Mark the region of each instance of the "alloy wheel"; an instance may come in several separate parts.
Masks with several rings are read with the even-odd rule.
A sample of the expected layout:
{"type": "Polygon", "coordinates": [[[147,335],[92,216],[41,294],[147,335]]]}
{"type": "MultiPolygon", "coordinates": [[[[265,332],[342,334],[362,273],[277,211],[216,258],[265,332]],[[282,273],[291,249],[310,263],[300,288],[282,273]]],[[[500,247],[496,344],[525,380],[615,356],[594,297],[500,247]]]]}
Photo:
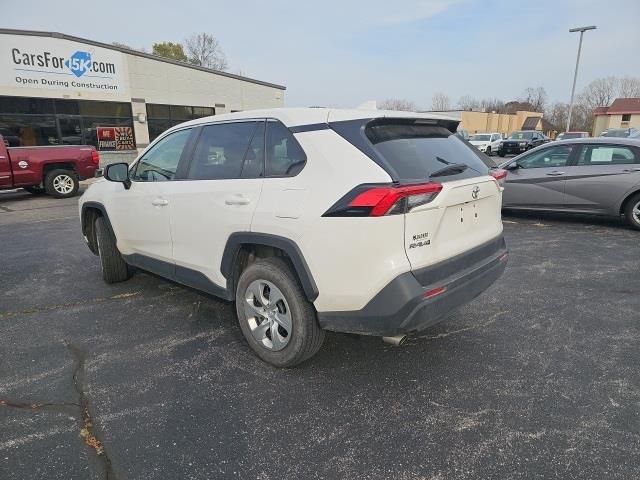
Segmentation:
{"type": "Polygon", "coordinates": [[[61,194],[69,194],[73,190],[74,186],[74,182],[72,178],[68,175],[62,174],[63,175],[58,175],[54,178],[53,183],[53,187],[55,191],[61,194]]]}
{"type": "Polygon", "coordinates": [[[282,350],[288,343],[291,337],[292,329],[292,319],[288,303],[281,290],[274,283],[260,279],[254,281],[247,287],[244,297],[244,310],[251,333],[255,340],[265,348],[272,351],[282,350]]]}

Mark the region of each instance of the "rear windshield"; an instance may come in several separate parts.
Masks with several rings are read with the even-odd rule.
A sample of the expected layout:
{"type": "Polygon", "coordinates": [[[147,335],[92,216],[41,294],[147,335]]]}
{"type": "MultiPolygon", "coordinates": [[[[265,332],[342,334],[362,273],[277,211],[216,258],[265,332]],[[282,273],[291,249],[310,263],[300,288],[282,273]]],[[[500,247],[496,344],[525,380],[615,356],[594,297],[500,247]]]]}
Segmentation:
{"type": "Polygon", "coordinates": [[[387,119],[382,121],[374,120],[365,127],[365,135],[401,180],[422,180],[436,175],[438,182],[488,174],[488,165],[482,159],[476,149],[445,128],[440,126],[415,123],[414,121],[400,121],[387,119]]]}

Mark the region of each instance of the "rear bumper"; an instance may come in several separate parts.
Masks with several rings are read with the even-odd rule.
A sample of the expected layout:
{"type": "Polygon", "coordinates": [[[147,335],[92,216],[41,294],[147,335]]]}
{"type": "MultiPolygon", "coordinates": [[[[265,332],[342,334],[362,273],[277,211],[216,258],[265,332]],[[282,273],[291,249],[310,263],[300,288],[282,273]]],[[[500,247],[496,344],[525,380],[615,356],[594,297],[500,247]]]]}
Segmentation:
{"type": "Polygon", "coordinates": [[[425,329],[445,319],[446,315],[454,309],[474,299],[498,279],[504,271],[507,261],[507,251],[504,239],[502,235],[493,240],[446,261],[412,272],[402,273],[381,290],[361,311],[318,312],[318,318],[321,328],[332,331],[370,335],[389,336],[414,333],[425,329]]]}

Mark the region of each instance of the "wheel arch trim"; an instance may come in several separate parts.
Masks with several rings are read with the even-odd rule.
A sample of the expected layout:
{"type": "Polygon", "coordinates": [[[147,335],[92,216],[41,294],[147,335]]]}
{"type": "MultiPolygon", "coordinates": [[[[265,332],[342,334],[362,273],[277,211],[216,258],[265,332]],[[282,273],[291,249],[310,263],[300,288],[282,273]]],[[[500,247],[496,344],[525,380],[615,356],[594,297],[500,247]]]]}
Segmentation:
{"type": "Polygon", "coordinates": [[[231,284],[233,273],[233,267],[236,261],[238,253],[243,245],[249,244],[267,246],[277,248],[285,252],[290,259],[297,275],[300,280],[305,295],[311,303],[318,297],[319,293],[316,283],[300,249],[296,243],[290,239],[272,234],[253,232],[237,232],[230,235],[227,241],[222,257],[220,270],[222,274],[227,280],[227,285],[231,284]]]}
{"type": "Polygon", "coordinates": [[[619,204],[618,210],[620,215],[624,215],[626,207],[628,203],[634,195],[640,194],[640,187],[636,186],[634,186],[629,192],[625,193],[625,194],[619,204]]]}
{"type": "MultiPolygon", "coordinates": [[[[85,238],[88,231],[87,218],[88,220],[87,211],[90,209],[98,210],[101,214],[101,216],[105,219],[107,226],[115,239],[116,237],[114,231],[105,207],[100,202],[89,201],[82,204],[80,217],[81,221],[81,228],[82,232],[85,238]]],[[[93,253],[97,254],[92,245],[91,241],[87,236],[87,241],[90,249],[93,253]]]]}

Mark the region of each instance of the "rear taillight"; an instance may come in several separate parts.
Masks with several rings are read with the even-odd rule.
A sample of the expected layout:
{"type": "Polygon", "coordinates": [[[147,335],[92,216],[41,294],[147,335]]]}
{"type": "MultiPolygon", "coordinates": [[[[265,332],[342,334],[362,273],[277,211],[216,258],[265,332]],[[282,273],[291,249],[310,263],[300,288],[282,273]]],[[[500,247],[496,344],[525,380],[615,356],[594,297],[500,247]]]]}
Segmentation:
{"type": "Polygon", "coordinates": [[[501,187],[504,187],[505,182],[507,175],[507,170],[503,169],[493,169],[495,170],[491,170],[490,175],[493,176],[501,187]]]}
{"type": "Polygon", "coordinates": [[[429,203],[436,197],[443,188],[441,184],[435,183],[423,183],[410,185],[361,185],[352,190],[329,209],[323,216],[371,216],[375,217],[389,215],[406,213],[415,207],[429,203]]]}
{"type": "Polygon", "coordinates": [[[96,150],[92,150],[91,153],[91,159],[93,164],[97,166],[99,165],[99,154],[96,150]]]}

